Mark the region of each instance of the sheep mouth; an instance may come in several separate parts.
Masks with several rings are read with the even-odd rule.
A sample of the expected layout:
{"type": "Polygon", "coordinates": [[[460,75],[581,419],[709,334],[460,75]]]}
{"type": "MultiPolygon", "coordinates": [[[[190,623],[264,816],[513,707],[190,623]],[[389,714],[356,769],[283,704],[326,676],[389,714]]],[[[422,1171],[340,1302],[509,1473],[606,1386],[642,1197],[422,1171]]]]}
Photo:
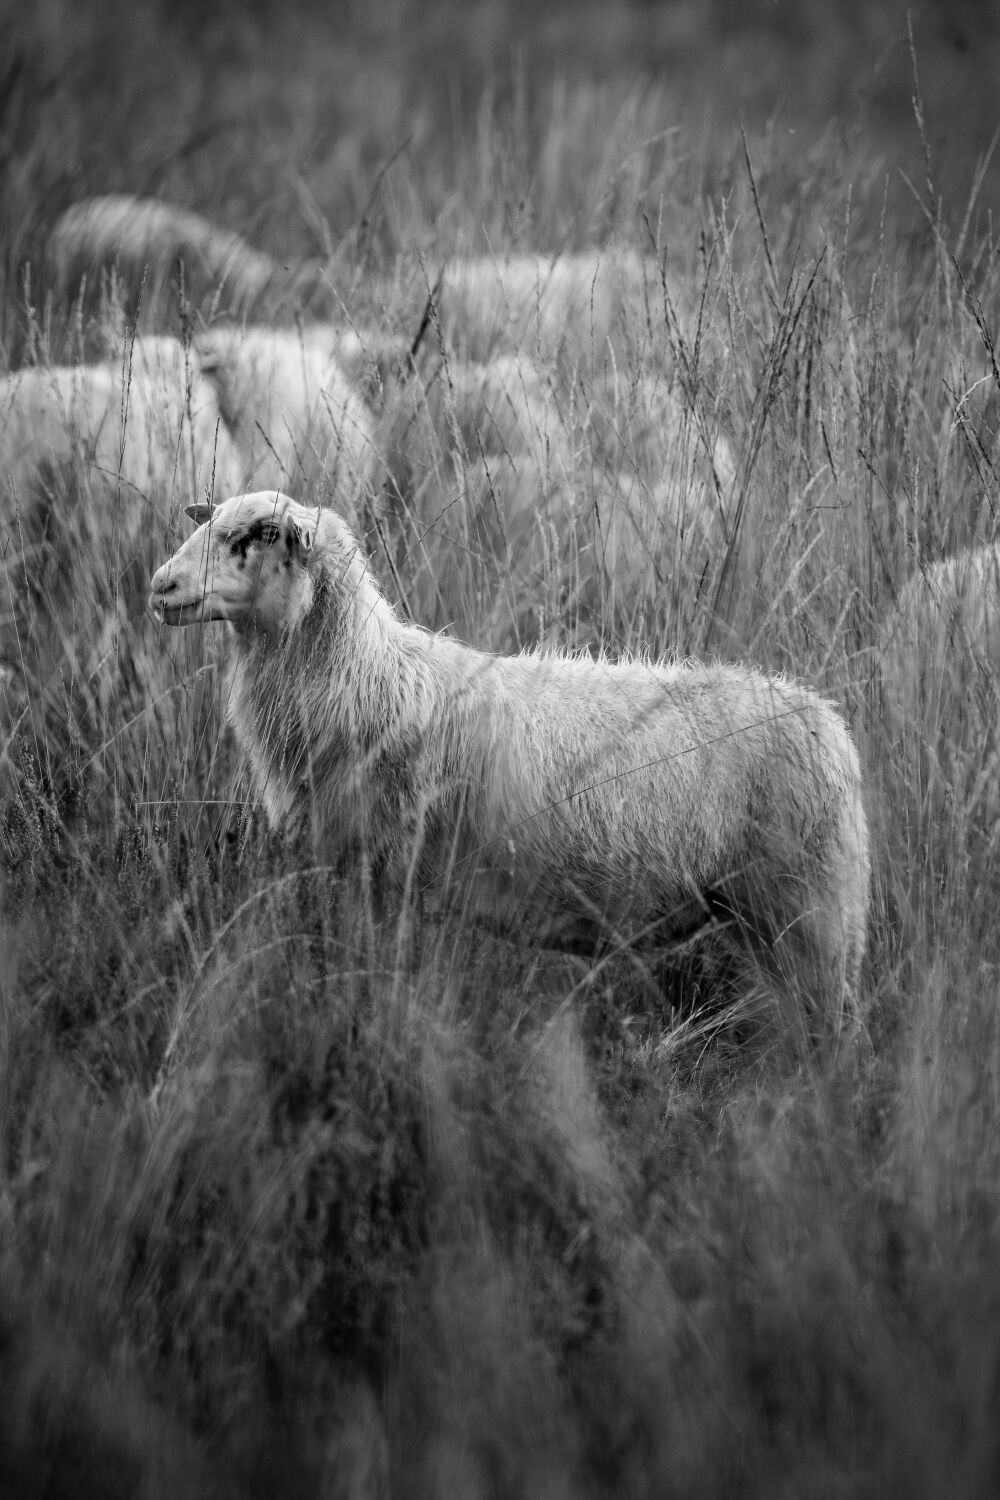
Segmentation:
{"type": "Polygon", "coordinates": [[[181,626],[205,620],[204,601],[200,599],[194,601],[182,602],[165,595],[152,593],[149,597],[149,608],[160,623],[169,626],[181,626]]]}

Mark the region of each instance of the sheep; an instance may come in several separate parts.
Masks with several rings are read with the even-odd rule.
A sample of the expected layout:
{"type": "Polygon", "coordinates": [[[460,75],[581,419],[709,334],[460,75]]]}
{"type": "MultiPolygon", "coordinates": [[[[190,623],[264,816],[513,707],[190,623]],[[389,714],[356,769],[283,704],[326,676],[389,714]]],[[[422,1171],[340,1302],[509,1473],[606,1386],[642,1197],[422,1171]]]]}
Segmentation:
{"type": "Polygon", "coordinates": [[[518,612],[526,601],[535,602],[539,596],[538,561],[547,551],[538,545],[542,531],[557,541],[571,470],[571,455],[553,390],[527,359],[499,353],[486,365],[451,357],[426,367],[423,361],[386,386],[377,442],[385,477],[382,484],[383,510],[410,557],[408,599],[422,613],[441,606],[448,620],[465,630],[492,605],[518,612]]]}
{"type": "Polygon", "coordinates": [[[582,554],[575,570],[586,583],[581,597],[590,607],[634,635],[667,618],[675,640],[679,629],[678,611],[692,592],[682,586],[683,579],[710,579],[731,538],[730,514],[736,469],[729,443],[712,413],[696,416],[664,373],[646,372],[627,379],[611,377],[574,385],[565,422],[576,461],[572,482],[572,499],[565,507],[574,527],[565,544],[568,551],[582,554]]]}
{"type": "Polygon", "coordinates": [[[280,489],[293,482],[321,483],[325,501],[351,506],[374,461],[374,417],[354,378],[358,363],[357,337],[349,332],[342,334],[330,325],[319,325],[299,331],[258,326],[214,328],[195,337],[194,350],[200,372],[214,383],[223,416],[247,466],[247,487],[280,489]],[[344,365],[337,356],[342,345],[346,351],[344,365]]]}
{"type": "Polygon", "coordinates": [[[736,474],[736,464],[729,441],[721,430],[719,413],[698,414],[683,400],[674,382],[658,371],[592,383],[579,421],[589,435],[595,456],[624,484],[633,478],[653,489],[671,476],[679,487],[684,481],[683,476],[692,475],[725,495],[732,487],[736,474]]]}
{"type": "Polygon", "coordinates": [[[504,256],[457,256],[444,263],[436,302],[442,328],[458,353],[468,359],[488,359],[503,349],[527,349],[548,359],[564,348],[573,356],[605,356],[606,346],[623,314],[643,324],[649,299],[662,303],[658,266],[627,246],[550,255],[527,253],[504,256]]]}
{"type": "Polygon", "coordinates": [[[243,487],[245,465],[225,425],[214,388],[199,372],[192,356],[179,341],[162,337],[127,341],[121,360],[88,366],[25,368],[0,380],[0,488],[20,506],[26,506],[39,477],[81,461],[87,471],[121,488],[129,514],[141,513],[142,502],[151,502],[164,514],[170,496],[178,492],[210,494],[214,480],[221,494],[243,487]]]}
{"type": "Polygon", "coordinates": [[[225,286],[235,307],[246,307],[258,301],[271,287],[288,278],[273,258],[256,250],[239,236],[219,228],[198,214],[158,200],[139,198],[125,193],[92,197],[70,206],[55,223],[47,243],[47,258],[57,285],[74,295],[82,277],[97,265],[115,263],[136,282],[150,269],[153,284],[149,291],[153,296],[167,273],[179,261],[184,264],[189,296],[203,282],[208,290],[225,286]]]}
{"type": "Polygon", "coordinates": [[[857,755],[848,729],[833,705],[793,681],[736,665],[601,659],[541,651],[499,657],[401,621],[383,595],[353,532],[335,512],[305,507],[284,494],[262,493],[187,508],[199,527],[151,578],[150,608],[165,626],[227,620],[234,646],[227,712],[270,824],[310,828],[340,861],[358,851],[389,887],[433,893],[448,907],[460,893],[474,915],[507,932],[524,932],[544,944],[584,952],[616,941],[678,940],[724,915],[770,952],[806,962],[836,1021],[855,1000],[866,935],[869,870],[868,838],[857,755]]]}
{"type": "MultiPolygon", "coordinates": [[[[448,358],[425,373],[416,369],[389,391],[378,443],[391,479],[405,498],[439,488],[443,470],[455,459],[462,468],[478,460],[495,476],[502,464],[513,474],[525,459],[536,477],[529,496],[502,505],[504,519],[513,520],[519,511],[533,509],[547,454],[560,446],[559,420],[552,395],[532,363],[517,355],[498,354],[487,363],[448,358]]],[[[437,517],[425,504],[418,509],[425,524],[437,517]]]]}
{"type": "Polygon", "coordinates": [[[118,649],[124,618],[144,603],[151,543],[175,527],[180,498],[242,489],[244,463],[223,422],[213,386],[197,373],[190,350],[170,338],[137,338],[124,346],[121,360],[89,366],[23,369],[0,381],[0,534],[15,629],[0,644],[0,653],[16,661],[29,626],[35,650],[54,624],[53,648],[66,679],[90,682],[96,695],[121,691],[127,664],[118,649]],[[71,596],[88,627],[73,638],[60,633],[51,610],[71,596]]]}
{"type": "Polygon", "coordinates": [[[968,549],[920,568],[906,583],[879,636],[879,662],[884,732],[906,769],[905,782],[922,810],[927,834],[948,858],[995,860],[997,852],[1000,774],[1000,542],[968,549]]]}
{"type": "Polygon", "coordinates": [[[626,613],[632,627],[680,602],[671,580],[692,573],[701,578],[728,542],[726,506],[736,472],[728,443],[717,429],[698,425],[663,375],[563,385],[550,371],[543,375],[525,355],[497,353],[486,365],[449,356],[427,375],[420,368],[388,393],[377,439],[397,517],[409,522],[408,538],[432,576],[431,600],[442,600],[449,619],[463,630],[474,628],[489,603],[513,612],[522,636],[534,634],[540,615],[585,629],[626,613]]]}

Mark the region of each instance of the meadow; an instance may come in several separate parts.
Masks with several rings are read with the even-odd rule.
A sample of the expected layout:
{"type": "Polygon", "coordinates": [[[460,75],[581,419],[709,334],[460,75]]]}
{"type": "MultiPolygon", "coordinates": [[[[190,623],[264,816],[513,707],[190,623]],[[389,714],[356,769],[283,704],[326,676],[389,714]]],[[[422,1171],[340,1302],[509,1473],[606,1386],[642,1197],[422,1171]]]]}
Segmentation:
{"type": "MultiPolygon", "coordinates": [[[[173,274],[138,288],[105,276],[68,300],[46,278],[46,228],[74,194],[131,187],[193,204],[292,266],[309,254],[325,266],[304,307],[277,293],[254,313],[279,323],[325,317],[410,344],[441,265],[456,253],[638,254],[653,272],[600,338],[586,317],[553,349],[529,318],[517,331],[513,362],[540,384],[581,515],[601,484],[650,486],[657,466],[676,466],[713,516],[712,547],[619,579],[597,567],[582,531],[547,526],[554,442],[540,431],[518,482],[536,490],[539,523],[515,576],[455,520],[481,471],[471,441],[421,442],[407,525],[392,531],[392,463],[357,501],[355,518],[389,595],[417,620],[502,652],[533,644],[747,660],[811,683],[843,707],[862,755],[875,860],[861,1035],[840,1047],[796,1046],[761,999],[656,983],[639,962],[587,962],[499,939],[454,918],[377,928],[363,887],[265,828],[224,722],[222,628],[165,632],[146,611],[147,579],[188,529],[179,482],[142,497],[79,457],[0,506],[0,1491],[51,1496],[988,1496],[1000,1486],[1000,965],[996,661],[945,656],[949,709],[886,672],[900,592],[935,561],[997,532],[999,257],[985,166],[942,185],[915,83],[918,174],[903,186],[861,128],[819,130],[809,145],[773,123],[741,133],[684,117],[656,77],[538,76],[516,55],[475,99],[414,93],[421,62],[444,35],[448,8],[435,9],[406,74],[392,67],[374,120],[356,67],[375,17],[416,37],[407,6],[342,7],[353,46],[322,45],[294,24],[262,65],[241,7],[221,7],[218,35],[146,5],[142,46],[117,11],[86,37],[58,4],[15,56],[5,103],[0,348],[12,368],[128,356],[135,329],[190,334],[226,320],[222,298],[173,274]],[[649,379],[668,390],[686,418],[666,442],[639,410],[649,379]],[[722,434],[733,468],[706,481],[703,455],[722,434]]],[[[450,397],[406,388],[403,432],[389,410],[383,434],[458,429],[450,397]]],[[[424,348],[446,392],[454,348],[432,315],[424,348]]]]}

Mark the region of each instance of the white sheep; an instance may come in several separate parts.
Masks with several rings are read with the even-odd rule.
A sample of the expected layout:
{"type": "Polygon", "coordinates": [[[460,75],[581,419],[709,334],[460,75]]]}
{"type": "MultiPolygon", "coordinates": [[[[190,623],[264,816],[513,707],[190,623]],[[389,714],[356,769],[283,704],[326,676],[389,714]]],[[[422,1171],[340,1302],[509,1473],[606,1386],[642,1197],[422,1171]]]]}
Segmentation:
{"type": "Polygon", "coordinates": [[[214,383],[228,428],[246,463],[246,487],[280,489],[291,484],[320,487],[324,501],[352,509],[363,478],[370,472],[374,458],[374,417],[357,384],[357,336],[322,324],[295,331],[260,326],[215,328],[195,336],[194,349],[200,372],[214,383]],[[343,362],[339,356],[341,345],[346,350],[343,362]]]}
{"type": "MultiPolygon", "coordinates": [[[[695,482],[726,498],[731,490],[736,476],[736,463],[731,446],[722,429],[721,415],[712,409],[697,413],[683,398],[676,382],[660,371],[611,378],[590,383],[577,420],[589,438],[592,451],[624,489],[634,480],[649,488],[670,485],[678,491],[695,482]]],[[[716,530],[710,518],[701,523],[706,530],[716,530]]]]}
{"type": "Polygon", "coordinates": [[[663,307],[658,265],[629,247],[610,247],[549,256],[542,254],[456,256],[445,263],[436,302],[442,328],[458,353],[468,359],[486,360],[504,349],[526,350],[549,358],[562,348],[574,356],[606,357],[606,345],[623,316],[634,327],[645,325],[647,306],[663,307]]]}
{"type": "Polygon", "coordinates": [[[400,621],[380,591],[358,542],[341,517],[272,493],[232,498],[215,509],[189,507],[199,528],[152,577],[150,607],[166,625],[223,619],[232,625],[234,646],[228,713],[271,824],[303,820],[341,856],[359,850],[391,885],[436,891],[504,930],[528,931],[545,943],[581,949],[618,940],[678,939],[723,913],[772,952],[791,958],[839,1018],[846,996],[853,1000],[865,944],[869,873],[868,840],[857,757],[849,732],[835,707],[800,685],[735,665],[603,660],[542,652],[497,657],[400,621]]]}
{"type": "Polygon", "coordinates": [[[517,355],[499,354],[486,363],[449,358],[405,373],[388,391],[379,442],[385,464],[402,497],[413,499],[424,525],[437,519],[433,502],[420,502],[423,491],[440,491],[446,471],[477,466],[489,472],[505,497],[501,507],[503,519],[513,521],[521,510],[534,511],[548,463],[559,461],[562,443],[558,413],[553,394],[530,360],[517,355]]]}
{"type": "Polygon", "coordinates": [[[443,600],[449,620],[464,630],[475,629],[497,597],[534,633],[524,616],[539,612],[592,626],[626,614],[633,627],[651,615],[660,620],[680,594],[672,580],[705,575],[724,552],[735,468],[727,441],[708,417],[700,427],[664,375],[567,383],[539,370],[526,355],[497,353],[487,364],[450,357],[428,370],[420,367],[387,393],[377,444],[389,478],[383,488],[409,522],[408,543],[430,569],[433,596],[443,600]]]}
{"type": "Polygon", "coordinates": [[[927,816],[927,825],[936,841],[947,835],[952,847],[968,853],[978,846],[985,857],[995,857],[1000,809],[1000,543],[972,548],[922,567],[907,581],[880,634],[879,657],[884,725],[895,755],[903,757],[906,784],[927,816]]]}
{"type": "Polygon", "coordinates": [[[122,690],[118,646],[123,618],[143,598],[134,591],[148,574],[150,545],[175,527],[180,495],[230,493],[242,487],[244,464],[222,420],[214,387],[199,375],[190,351],[170,338],[137,338],[124,343],[120,359],[89,366],[24,369],[0,381],[0,545],[10,577],[10,601],[19,634],[29,623],[31,599],[47,614],[57,602],[72,597],[87,628],[62,637],[61,655],[68,679],[86,681],[97,697],[122,690]]]}
{"type": "Polygon", "coordinates": [[[160,337],[125,341],[120,359],[94,365],[25,368],[0,380],[0,505],[5,513],[15,507],[28,512],[37,484],[52,472],[80,465],[87,476],[99,478],[118,490],[137,531],[148,517],[142,514],[149,503],[165,517],[171,497],[196,491],[199,495],[224,494],[243,487],[245,465],[225,425],[214,386],[200,374],[194,356],[177,340],[160,337]]]}
{"type": "Polygon", "coordinates": [[[711,578],[728,544],[736,467],[729,444],[712,411],[696,416],[682,399],[674,383],[662,373],[649,372],[628,378],[611,376],[573,386],[565,420],[576,464],[566,508],[576,529],[568,550],[578,547],[582,558],[577,573],[600,591],[603,611],[632,630],[671,617],[671,635],[676,635],[676,612],[692,593],[685,580],[711,578]]]}
{"type": "Polygon", "coordinates": [[[58,219],[48,238],[47,257],[55,279],[62,289],[74,294],[82,276],[101,264],[116,264],[133,278],[140,279],[149,271],[153,282],[151,293],[182,261],[190,285],[205,282],[209,288],[226,287],[234,304],[247,306],[288,276],[271,257],[255,250],[239,236],[215,226],[199,214],[162,201],[114,193],[87,199],[70,206],[58,219]]]}
{"type": "Polygon", "coordinates": [[[386,385],[377,443],[386,478],[381,485],[384,506],[402,537],[408,558],[409,600],[424,613],[439,599],[448,620],[466,630],[501,598],[505,608],[538,602],[537,568],[547,549],[540,542],[543,531],[552,542],[562,536],[565,499],[570,490],[571,454],[553,390],[527,359],[499,353],[487,365],[455,358],[418,365],[386,385]]]}

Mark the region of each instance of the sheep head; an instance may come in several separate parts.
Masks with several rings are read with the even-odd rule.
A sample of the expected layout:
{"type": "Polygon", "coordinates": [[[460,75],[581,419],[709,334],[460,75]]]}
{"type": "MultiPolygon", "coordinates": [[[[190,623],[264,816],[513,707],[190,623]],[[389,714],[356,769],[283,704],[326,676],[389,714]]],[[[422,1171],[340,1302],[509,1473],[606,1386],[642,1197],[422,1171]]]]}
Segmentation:
{"type": "Polygon", "coordinates": [[[312,602],[313,585],[308,566],[317,527],[317,513],[280,492],[266,491],[230,498],[213,508],[199,503],[185,508],[199,527],[154,574],[150,586],[149,607],[164,624],[178,626],[214,620],[227,621],[240,631],[255,629],[269,634],[294,625],[312,602]]]}

